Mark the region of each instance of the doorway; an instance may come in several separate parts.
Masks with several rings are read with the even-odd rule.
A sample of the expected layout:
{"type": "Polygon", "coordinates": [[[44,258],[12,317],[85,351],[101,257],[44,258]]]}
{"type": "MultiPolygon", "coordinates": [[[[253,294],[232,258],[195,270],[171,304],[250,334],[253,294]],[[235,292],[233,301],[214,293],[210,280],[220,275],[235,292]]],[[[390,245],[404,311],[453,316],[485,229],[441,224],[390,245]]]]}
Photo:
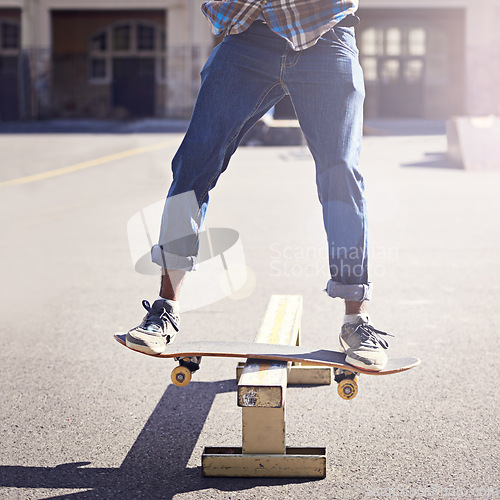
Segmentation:
{"type": "Polygon", "coordinates": [[[19,119],[18,92],[18,57],[14,57],[0,56],[0,121],[14,121],[19,119]]]}
{"type": "Polygon", "coordinates": [[[19,62],[20,40],[20,28],[18,23],[11,20],[0,20],[0,121],[15,121],[20,119],[19,100],[19,62]]]}
{"type": "Polygon", "coordinates": [[[137,117],[154,116],[155,112],[155,58],[113,58],[113,74],[111,98],[113,108],[121,108],[125,110],[130,117],[137,117]]]}

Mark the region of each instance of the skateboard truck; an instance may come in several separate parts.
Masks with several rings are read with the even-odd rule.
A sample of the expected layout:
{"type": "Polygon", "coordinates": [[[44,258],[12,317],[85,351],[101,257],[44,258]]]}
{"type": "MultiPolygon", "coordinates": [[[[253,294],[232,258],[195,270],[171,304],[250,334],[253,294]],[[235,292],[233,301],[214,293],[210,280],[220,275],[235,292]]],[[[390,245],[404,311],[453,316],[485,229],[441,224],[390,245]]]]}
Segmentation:
{"type": "Polygon", "coordinates": [[[358,373],[350,371],[339,368],[334,368],[334,378],[338,385],[337,387],[337,391],[340,397],[345,400],[351,400],[357,395],[358,391],[358,373]]]}
{"type": "Polygon", "coordinates": [[[173,384],[179,387],[183,387],[189,384],[192,378],[192,374],[199,369],[202,357],[200,356],[194,356],[190,357],[179,357],[173,358],[179,362],[179,366],[174,368],[171,373],[171,380],[173,384]]]}
{"type": "MultiPolygon", "coordinates": [[[[194,356],[190,357],[179,357],[174,359],[179,362],[179,366],[175,367],[171,373],[171,379],[173,384],[179,387],[185,387],[190,383],[193,373],[199,369],[202,357],[200,356],[194,356]]],[[[358,373],[338,368],[334,368],[334,378],[338,385],[337,387],[337,391],[340,397],[345,400],[352,400],[358,393],[358,373]]]]}
{"type": "MultiPolygon", "coordinates": [[[[173,384],[179,387],[185,387],[190,383],[193,373],[199,369],[202,357],[200,356],[194,356],[190,357],[181,357],[173,358],[180,364],[171,371],[171,379],[173,384]]],[[[340,397],[345,400],[350,400],[357,396],[358,390],[358,374],[355,372],[338,368],[334,368],[334,378],[338,385],[337,390],[340,397]]]]}

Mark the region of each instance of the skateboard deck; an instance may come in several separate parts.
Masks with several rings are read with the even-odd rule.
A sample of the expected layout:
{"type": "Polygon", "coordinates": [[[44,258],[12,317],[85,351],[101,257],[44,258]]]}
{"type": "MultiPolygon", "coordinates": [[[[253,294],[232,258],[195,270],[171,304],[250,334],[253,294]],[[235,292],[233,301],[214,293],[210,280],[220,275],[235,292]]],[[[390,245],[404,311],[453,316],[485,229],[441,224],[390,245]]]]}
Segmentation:
{"type": "MultiPolygon", "coordinates": [[[[216,341],[192,341],[190,342],[176,342],[167,346],[163,352],[157,355],[149,355],[158,358],[169,358],[216,357],[245,358],[299,363],[331,367],[369,375],[389,375],[405,371],[420,365],[420,359],[412,357],[404,358],[390,358],[382,371],[372,371],[356,367],[345,362],[345,354],[336,351],[311,348],[303,346],[294,346],[248,342],[216,341]]],[[[113,336],[120,344],[126,346],[125,340],[126,334],[118,333],[113,336]]]]}
{"type": "MultiPolygon", "coordinates": [[[[382,371],[372,371],[356,367],[346,362],[344,353],[336,351],[299,346],[245,342],[197,341],[193,342],[179,342],[168,345],[162,353],[156,355],[144,354],[158,358],[174,358],[180,364],[172,370],[171,379],[174,384],[180,387],[189,384],[193,372],[198,370],[202,357],[226,357],[299,363],[303,365],[316,365],[334,368],[335,380],[338,385],[337,391],[340,397],[347,400],[354,398],[358,391],[357,379],[359,374],[378,375],[390,375],[408,370],[421,364],[419,358],[390,358],[382,371]]],[[[126,347],[126,333],[114,334],[115,340],[126,347]]]]}

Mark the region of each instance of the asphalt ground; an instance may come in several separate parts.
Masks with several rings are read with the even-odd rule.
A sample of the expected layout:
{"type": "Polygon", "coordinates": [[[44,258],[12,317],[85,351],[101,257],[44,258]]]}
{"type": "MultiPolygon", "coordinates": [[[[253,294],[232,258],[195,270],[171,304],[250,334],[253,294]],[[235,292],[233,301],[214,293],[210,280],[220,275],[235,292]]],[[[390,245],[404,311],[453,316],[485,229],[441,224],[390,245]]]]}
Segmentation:
{"type": "MultiPolygon", "coordinates": [[[[287,445],[328,448],[326,479],[224,479],[201,477],[201,454],[204,446],[238,446],[241,441],[241,413],[236,404],[235,359],[205,359],[190,385],[181,389],[170,384],[171,360],[157,360],[125,350],[113,341],[112,333],[135,326],[144,314],[140,301],[157,297],[158,277],[139,274],[134,270],[127,235],[127,222],[137,211],[164,198],[171,178],[169,163],[183,135],[179,133],[93,133],[88,130],[63,133],[16,130],[0,135],[0,204],[1,348],[0,498],[174,498],[178,499],[313,498],[329,499],[400,498],[500,498],[498,365],[500,214],[499,172],[466,172],[452,167],[445,158],[446,138],[435,126],[415,132],[407,125],[364,140],[362,166],[367,181],[375,291],[370,310],[375,326],[392,333],[390,356],[420,356],[423,365],[406,373],[385,377],[361,377],[359,394],[352,402],[339,399],[335,387],[289,387],[287,393],[287,445]]],[[[206,226],[238,230],[250,278],[239,294],[183,314],[182,338],[252,341],[270,296],[278,292],[304,295],[303,344],[336,349],[343,304],[324,295],[328,272],[320,207],[316,194],[313,161],[304,147],[241,147],[213,193],[206,226]]]]}

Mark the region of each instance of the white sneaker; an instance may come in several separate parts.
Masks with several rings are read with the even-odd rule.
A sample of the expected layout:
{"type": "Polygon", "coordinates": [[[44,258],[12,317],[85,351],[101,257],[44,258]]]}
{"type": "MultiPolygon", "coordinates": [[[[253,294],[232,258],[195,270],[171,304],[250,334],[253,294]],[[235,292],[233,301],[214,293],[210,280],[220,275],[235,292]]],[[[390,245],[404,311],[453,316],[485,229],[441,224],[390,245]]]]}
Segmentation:
{"type": "Polygon", "coordinates": [[[353,324],[347,323],[342,326],[339,340],[341,349],[346,355],[346,361],[356,367],[368,370],[379,371],[383,369],[387,362],[387,356],[385,351],[388,347],[387,341],[382,338],[381,335],[393,336],[387,333],[377,330],[370,324],[361,318],[357,322],[353,324]]]}
{"type": "Polygon", "coordinates": [[[126,345],[130,348],[148,354],[160,354],[165,349],[166,345],[172,342],[176,334],[179,330],[180,322],[180,315],[178,306],[172,304],[172,301],[158,300],[154,302],[152,307],[147,300],[142,302],[143,306],[148,312],[139,326],[129,331],[126,336],[126,345]]]}

